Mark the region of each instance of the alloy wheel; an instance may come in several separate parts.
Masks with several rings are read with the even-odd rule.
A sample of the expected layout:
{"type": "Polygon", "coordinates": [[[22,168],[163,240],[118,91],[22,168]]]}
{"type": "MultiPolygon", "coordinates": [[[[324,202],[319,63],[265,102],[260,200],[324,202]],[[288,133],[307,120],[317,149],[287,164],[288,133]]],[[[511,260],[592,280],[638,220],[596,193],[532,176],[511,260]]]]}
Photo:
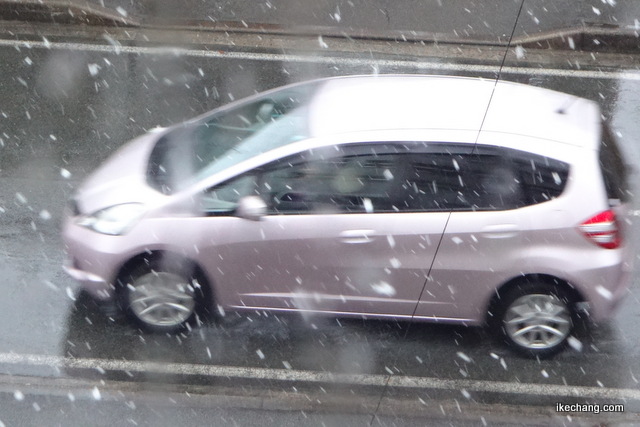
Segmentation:
{"type": "Polygon", "coordinates": [[[546,294],[529,294],[517,298],[507,309],[504,316],[504,328],[507,335],[513,342],[527,349],[550,349],[563,343],[570,333],[572,326],[571,316],[566,304],[554,295],[546,294]]]}
{"type": "Polygon", "coordinates": [[[128,286],[130,310],[139,320],[151,326],[160,327],[170,327],[177,326],[188,320],[194,312],[196,305],[196,299],[194,287],[184,278],[174,273],[152,271],[140,277],[128,286]]]}

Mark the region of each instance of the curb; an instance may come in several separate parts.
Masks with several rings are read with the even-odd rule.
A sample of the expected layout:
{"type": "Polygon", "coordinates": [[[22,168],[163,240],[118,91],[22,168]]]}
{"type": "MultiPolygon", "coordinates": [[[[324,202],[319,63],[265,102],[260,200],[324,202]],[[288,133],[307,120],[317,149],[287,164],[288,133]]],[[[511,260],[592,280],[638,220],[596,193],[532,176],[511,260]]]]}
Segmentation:
{"type": "Polygon", "coordinates": [[[140,25],[138,20],[121,14],[111,9],[79,0],[49,0],[45,1],[29,0],[0,0],[0,19],[10,21],[42,22],[66,24],[71,23],[79,23],[89,25],[101,25],[135,27],[140,25]]]}
{"type": "Polygon", "coordinates": [[[554,405],[525,405],[498,403],[487,403],[436,396],[421,398],[417,395],[398,396],[375,393],[363,393],[352,390],[337,391],[276,389],[268,386],[248,387],[209,385],[180,385],[149,382],[145,383],[126,381],[101,381],[59,377],[13,376],[0,375],[0,394],[14,395],[18,393],[30,400],[59,398],[65,400],[71,395],[75,405],[98,400],[106,402],[132,402],[152,404],[162,402],[175,407],[188,407],[194,409],[245,409],[266,412],[305,412],[319,414],[354,414],[384,417],[403,417],[429,424],[460,423],[515,425],[596,425],[605,420],[615,425],[636,425],[640,415],[634,412],[593,414],[589,413],[557,413],[554,405]]]}
{"type": "Polygon", "coordinates": [[[467,39],[446,34],[411,30],[398,30],[378,32],[367,29],[350,29],[346,31],[337,27],[319,26],[284,26],[277,24],[246,22],[242,20],[232,21],[145,20],[144,17],[131,15],[123,10],[117,11],[83,0],[48,0],[44,2],[36,0],[0,0],[0,20],[12,21],[66,24],[80,24],[90,26],[125,27],[152,30],[216,33],[247,34],[277,36],[286,36],[315,37],[322,36],[358,40],[389,42],[418,42],[434,44],[447,44],[496,47],[517,46],[534,49],[573,50],[589,52],[628,53],[640,53],[640,27],[636,26],[624,27],[587,22],[575,26],[528,35],[517,36],[510,41],[506,38],[485,38],[467,39]]]}

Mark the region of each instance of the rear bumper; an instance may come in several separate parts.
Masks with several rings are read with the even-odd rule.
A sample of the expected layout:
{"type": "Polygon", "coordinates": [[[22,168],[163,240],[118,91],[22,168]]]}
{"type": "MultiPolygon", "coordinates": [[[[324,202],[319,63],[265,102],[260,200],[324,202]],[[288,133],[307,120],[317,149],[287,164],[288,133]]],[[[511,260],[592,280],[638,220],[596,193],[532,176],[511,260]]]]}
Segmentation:
{"type": "Polygon", "coordinates": [[[585,293],[586,299],[588,306],[587,310],[591,319],[595,322],[601,322],[610,319],[620,307],[625,298],[628,293],[632,277],[632,264],[623,262],[615,268],[606,269],[608,274],[602,276],[594,283],[593,283],[585,293]]]}

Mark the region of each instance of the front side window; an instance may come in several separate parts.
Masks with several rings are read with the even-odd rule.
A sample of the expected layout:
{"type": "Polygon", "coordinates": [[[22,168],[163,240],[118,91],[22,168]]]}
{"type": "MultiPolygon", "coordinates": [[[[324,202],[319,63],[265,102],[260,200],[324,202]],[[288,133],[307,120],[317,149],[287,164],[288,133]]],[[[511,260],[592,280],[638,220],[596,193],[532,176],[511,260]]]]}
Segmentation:
{"type": "Polygon", "coordinates": [[[402,155],[394,152],[394,147],[381,144],[373,146],[331,147],[327,149],[311,151],[297,158],[279,162],[263,173],[260,185],[261,191],[273,214],[317,213],[349,213],[396,212],[402,209],[402,200],[406,195],[406,191],[403,187],[403,172],[402,155]]]}
{"type": "Polygon", "coordinates": [[[201,207],[204,212],[210,215],[226,215],[234,212],[240,199],[243,197],[251,195],[258,195],[256,182],[256,178],[254,174],[245,174],[230,180],[207,191],[205,191],[201,199],[201,207]]]}

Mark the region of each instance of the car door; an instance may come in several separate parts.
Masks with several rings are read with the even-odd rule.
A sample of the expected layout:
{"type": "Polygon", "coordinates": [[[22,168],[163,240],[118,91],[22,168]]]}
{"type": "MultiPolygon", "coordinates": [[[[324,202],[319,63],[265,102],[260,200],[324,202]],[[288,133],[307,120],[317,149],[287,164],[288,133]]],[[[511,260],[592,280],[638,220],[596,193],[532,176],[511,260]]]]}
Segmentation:
{"type": "MultiPolygon", "coordinates": [[[[450,205],[452,211],[416,314],[417,316],[474,322],[485,317],[486,311],[486,297],[494,292],[496,287],[517,273],[517,257],[522,249],[529,221],[526,210],[518,209],[526,204],[527,195],[523,183],[531,178],[523,176],[524,170],[533,168],[537,175],[544,167],[544,162],[539,163],[537,172],[532,159],[528,158],[517,164],[505,150],[496,147],[478,146],[473,153],[460,153],[455,156],[459,180],[444,182],[442,175],[438,178],[440,186],[448,188],[459,195],[458,202],[450,205]]],[[[546,180],[553,180],[549,175],[546,180]]]]}
{"type": "MultiPolygon", "coordinates": [[[[226,224],[226,239],[217,239],[206,250],[209,258],[219,265],[215,273],[218,287],[222,287],[225,294],[234,293],[232,305],[243,307],[403,316],[411,316],[415,309],[449,214],[445,211],[425,206],[418,189],[410,184],[407,175],[407,163],[412,157],[411,144],[350,144],[311,150],[263,167],[253,175],[253,192],[259,194],[268,204],[268,213],[259,222],[235,218],[226,224]]],[[[248,194],[246,189],[233,194],[248,194]]]]}

